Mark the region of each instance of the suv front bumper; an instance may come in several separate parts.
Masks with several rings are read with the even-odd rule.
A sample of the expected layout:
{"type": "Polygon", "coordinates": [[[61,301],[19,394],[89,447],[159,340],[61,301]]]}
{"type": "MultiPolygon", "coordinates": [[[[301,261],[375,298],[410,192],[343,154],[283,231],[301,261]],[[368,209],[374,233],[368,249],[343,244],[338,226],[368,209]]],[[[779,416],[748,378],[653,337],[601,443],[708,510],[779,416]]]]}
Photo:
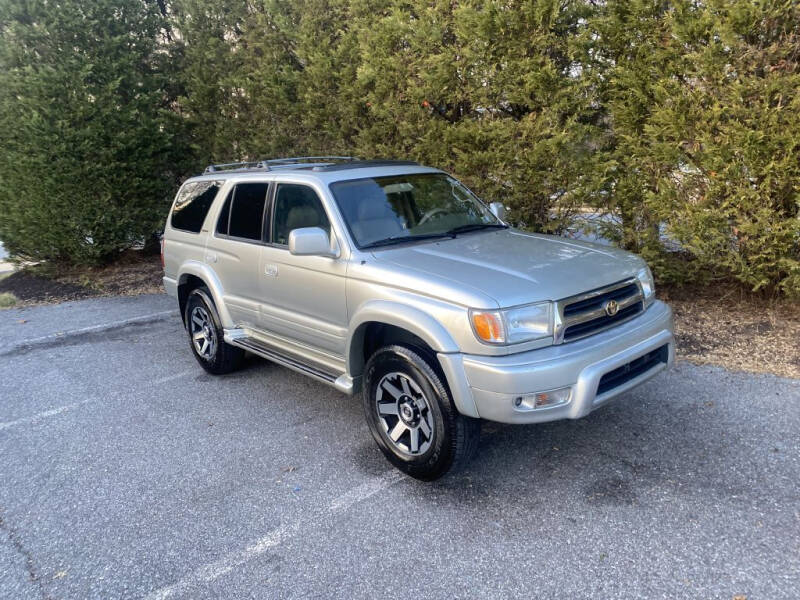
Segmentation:
{"type": "Polygon", "coordinates": [[[616,327],[578,341],[506,356],[481,356],[462,354],[438,354],[458,409],[465,415],[506,423],[533,423],[580,418],[617,396],[648,380],[675,362],[674,330],[671,309],[663,302],[655,301],[648,309],[634,319],[616,327]],[[569,401],[561,405],[534,409],[516,405],[519,398],[563,388],[570,388],[569,401]]]}

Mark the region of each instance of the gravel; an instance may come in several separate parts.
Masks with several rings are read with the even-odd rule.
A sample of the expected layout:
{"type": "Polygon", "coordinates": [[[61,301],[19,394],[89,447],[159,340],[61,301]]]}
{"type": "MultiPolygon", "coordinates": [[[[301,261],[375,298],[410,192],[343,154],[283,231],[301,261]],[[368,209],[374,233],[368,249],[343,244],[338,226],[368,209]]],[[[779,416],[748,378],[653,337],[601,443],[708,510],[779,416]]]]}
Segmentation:
{"type": "Polygon", "coordinates": [[[397,475],[382,458],[366,429],[359,401],[280,367],[253,358],[241,372],[220,378],[206,375],[191,357],[176,310],[163,295],[134,298],[100,299],[0,313],[0,438],[0,599],[145,598],[372,598],[377,597],[456,598],[563,597],[796,599],[800,576],[800,380],[739,373],[685,363],[582,420],[523,427],[485,424],[479,457],[465,471],[428,485],[397,475]]]}

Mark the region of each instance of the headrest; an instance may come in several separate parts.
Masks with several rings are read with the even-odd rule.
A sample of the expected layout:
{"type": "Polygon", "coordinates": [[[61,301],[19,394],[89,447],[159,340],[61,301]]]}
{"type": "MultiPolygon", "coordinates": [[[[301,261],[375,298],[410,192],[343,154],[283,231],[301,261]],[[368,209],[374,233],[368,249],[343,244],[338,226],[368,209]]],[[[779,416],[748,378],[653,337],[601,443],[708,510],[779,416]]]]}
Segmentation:
{"type": "Polygon", "coordinates": [[[369,220],[389,218],[395,218],[396,216],[392,207],[385,198],[363,198],[359,204],[358,209],[358,220],[369,220]]]}
{"type": "Polygon", "coordinates": [[[366,219],[383,218],[394,215],[386,201],[386,196],[382,188],[374,180],[359,180],[350,182],[343,182],[336,184],[336,196],[342,211],[348,220],[352,221],[366,219]]]}
{"type": "Polygon", "coordinates": [[[291,208],[287,216],[287,229],[290,231],[297,228],[306,227],[313,227],[320,226],[320,216],[319,212],[310,206],[306,205],[299,205],[291,208]]]}

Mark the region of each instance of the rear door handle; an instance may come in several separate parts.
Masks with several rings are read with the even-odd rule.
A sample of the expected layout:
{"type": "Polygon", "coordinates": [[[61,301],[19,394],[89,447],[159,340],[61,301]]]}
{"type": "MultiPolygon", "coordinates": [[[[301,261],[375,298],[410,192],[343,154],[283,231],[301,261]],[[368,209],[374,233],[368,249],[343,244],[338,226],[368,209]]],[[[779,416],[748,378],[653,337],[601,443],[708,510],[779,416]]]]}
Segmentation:
{"type": "Polygon", "coordinates": [[[216,254],[214,253],[210,253],[206,255],[206,261],[209,263],[216,263],[218,258],[216,254]]]}
{"type": "Polygon", "coordinates": [[[278,269],[277,265],[265,265],[264,271],[266,276],[273,277],[277,277],[278,273],[278,269]]]}

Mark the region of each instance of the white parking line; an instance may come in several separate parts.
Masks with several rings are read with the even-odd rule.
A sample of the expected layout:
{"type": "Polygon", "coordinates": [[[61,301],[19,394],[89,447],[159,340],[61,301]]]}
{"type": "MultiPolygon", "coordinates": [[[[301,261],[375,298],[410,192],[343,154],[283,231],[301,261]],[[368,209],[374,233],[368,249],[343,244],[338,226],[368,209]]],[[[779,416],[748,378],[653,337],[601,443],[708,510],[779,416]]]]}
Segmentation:
{"type": "Polygon", "coordinates": [[[146,596],[144,600],[166,600],[178,594],[184,594],[196,586],[210,583],[241,565],[254,559],[296,534],[302,526],[312,529],[328,524],[331,514],[342,512],[397,483],[405,477],[398,471],[393,470],[374,478],[336,498],[314,518],[306,518],[281,526],[239,551],[227,555],[194,571],[178,582],[155,591],[146,596]]]}
{"type": "Polygon", "coordinates": [[[278,545],[299,527],[299,521],[290,526],[278,528],[241,551],[230,554],[216,561],[201,567],[177,583],[159,589],[146,596],[146,600],[166,600],[178,594],[183,594],[198,585],[210,583],[239,566],[263,554],[273,547],[278,545]]]}
{"type": "Polygon", "coordinates": [[[191,375],[196,375],[204,372],[198,367],[186,371],[168,376],[163,377],[147,383],[148,386],[155,386],[159,385],[182,378],[191,375]]]}
{"type": "Polygon", "coordinates": [[[362,501],[388,487],[395,484],[404,477],[401,472],[394,470],[386,473],[382,476],[369,481],[349,491],[333,501],[328,508],[328,512],[335,513],[345,511],[353,505],[362,501]]]}
{"type": "Polygon", "coordinates": [[[35,423],[45,418],[57,415],[73,409],[95,400],[91,398],[79,402],[41,412],[31,416],[7,422],[0,422],[0,431],[20,425],[35,423]]]}
{"type": "MultiPolygon", "coordinates": [[[[30,416],[7,422],[0,422],[0,431],[2,431],[17,426],[29,424],[34,424],[46,418],[59,415],[83,405],[100,400],[100,398],[88,398],[82,401],[44,411],[30,416]]],[[[192,369],[183,372],[140,384],[143,387],[152,387],[190,375],[198,372],[198,369],[192,369]]]]}

